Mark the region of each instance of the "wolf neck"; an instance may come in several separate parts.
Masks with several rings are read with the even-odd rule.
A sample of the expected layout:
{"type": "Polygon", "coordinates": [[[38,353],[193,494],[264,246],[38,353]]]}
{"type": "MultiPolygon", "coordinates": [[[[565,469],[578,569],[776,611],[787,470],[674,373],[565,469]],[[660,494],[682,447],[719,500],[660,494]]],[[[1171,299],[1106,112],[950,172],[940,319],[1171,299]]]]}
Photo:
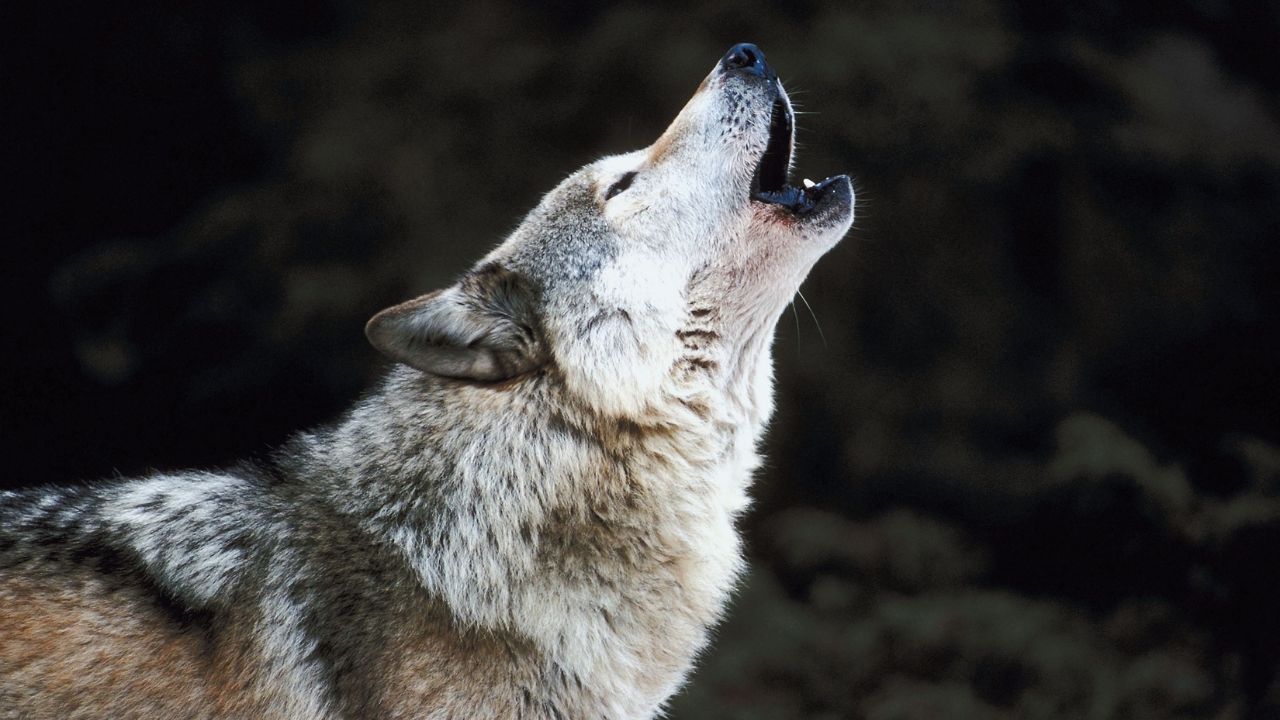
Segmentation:
{"type": "MultiPolygon", "coordinates": [[[[507,389],[442,384],[406,368],[395,369],[380,392],[360,403],[343,423],[328,434],[311,438],[317,461],[338,466],[333,502],[391,545],[415,571],[426,590],[446,601],[459,623],[525,634],[563,668],[598,681],[614,667],[617,682],[657,684],[652,693],[668,692],[678,683],[718,616],[743,562],[733,520],[746,503],[745,488],[757,462],[755,447],[764,418],[745,419],[734,403],[710,398],[706,414],[689,413],[673,395],[671,422],[664,426],[595,419],[564,406],[553,378],[539,377],[507,389]],[[635,668],[669,668],[644,679],[635,668]]],[[[753,381],[768,383],[767,358],[752,370],[753,381]]]]}

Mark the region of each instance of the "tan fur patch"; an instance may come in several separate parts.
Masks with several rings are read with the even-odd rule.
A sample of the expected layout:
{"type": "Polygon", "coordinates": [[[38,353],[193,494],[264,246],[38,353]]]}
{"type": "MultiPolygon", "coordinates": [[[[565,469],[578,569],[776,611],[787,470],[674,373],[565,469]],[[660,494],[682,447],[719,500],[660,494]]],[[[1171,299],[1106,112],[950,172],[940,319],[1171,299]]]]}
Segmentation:
{"type": "MultiPolygon", "coordinates": [[[[512,716],[521,703],[515,648],[492,632],[460,629],[441,606],[410,613],[417,619],[407,624],[385,648],[373,676],[382,679],[377,707],[380,718],[435,718],[512,716]]],[[[519,656],[526,656],[530,648],[521,646],[519,656]]],[[[525,687],[531,687],[532,678],[525,678],[525,687]]]]}
{"type": "Polygon", "coordinates": [[[133,591],[109,588],[101,581],[85,573],[77,577],[62,577],[55,580],[0,574],[0,718],[103,718],[208,717],[199,710],[209,706],[210,695],[204,678],[205,664],[200,658],[201,639],[177,630],[166,618],[155,615],[133,591]]]}
{"type": "Polygon", "coordinates": [[[659,163],[668,155],[672,148],[677,136],[670,128],[650,146],[647,161],[648,164],[655,165],[659,163]]]}

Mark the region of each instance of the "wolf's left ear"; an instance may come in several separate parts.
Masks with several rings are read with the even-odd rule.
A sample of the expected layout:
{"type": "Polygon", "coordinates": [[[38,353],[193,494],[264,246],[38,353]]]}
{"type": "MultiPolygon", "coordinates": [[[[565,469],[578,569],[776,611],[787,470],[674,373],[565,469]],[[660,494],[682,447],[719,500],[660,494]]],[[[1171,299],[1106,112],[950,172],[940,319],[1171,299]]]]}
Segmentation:
{"type": "Polygon", "coordinates": [[[473,271],[455,285],[386,309],[374,316],[366,326],[366,336],[376,349],[393,359],[428,373],[446,377],[485,382],[501,381],[529,372],[544,364],[546,355],[540,336],[534,291],[523,278],[496,264],[490,264],[473,271]]]}

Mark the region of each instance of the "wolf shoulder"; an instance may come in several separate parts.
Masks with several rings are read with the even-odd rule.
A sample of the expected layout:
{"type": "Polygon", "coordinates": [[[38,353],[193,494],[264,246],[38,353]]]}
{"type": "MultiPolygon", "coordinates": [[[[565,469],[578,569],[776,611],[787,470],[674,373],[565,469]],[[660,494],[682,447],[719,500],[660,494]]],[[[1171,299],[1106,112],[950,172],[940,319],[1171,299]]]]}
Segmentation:
{"type": "Polygon", "coordinates": [[[306,494],[303,486],[262,466],[246,464],[225,472],[183,472],[65,487],[43,487],[0,495],[0,718],[109,717],[325,717],[332,702],[332,676],[361,677],[345,668],[374,657],[368,643],[379,641],[378,622],[365,617],[390,601],[397,583],[386,563],[306,494]],[[333,638],[326,648],[307,644],[307,637],[333,638]],[[347,593],[341,599],[327,589],[335,586],[347,593]]]}

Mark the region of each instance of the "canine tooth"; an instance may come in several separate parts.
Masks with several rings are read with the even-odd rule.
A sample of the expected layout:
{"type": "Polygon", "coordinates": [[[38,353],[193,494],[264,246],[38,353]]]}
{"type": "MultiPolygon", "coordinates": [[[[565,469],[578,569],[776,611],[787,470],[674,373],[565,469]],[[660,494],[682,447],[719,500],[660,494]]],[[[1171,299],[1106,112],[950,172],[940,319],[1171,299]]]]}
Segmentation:
{"type": "Polygon", "coordinates": [[[810,188],[814,187],[815,183],[811,180],[806,177],[803,182],[805,188],[810,188]]]}

